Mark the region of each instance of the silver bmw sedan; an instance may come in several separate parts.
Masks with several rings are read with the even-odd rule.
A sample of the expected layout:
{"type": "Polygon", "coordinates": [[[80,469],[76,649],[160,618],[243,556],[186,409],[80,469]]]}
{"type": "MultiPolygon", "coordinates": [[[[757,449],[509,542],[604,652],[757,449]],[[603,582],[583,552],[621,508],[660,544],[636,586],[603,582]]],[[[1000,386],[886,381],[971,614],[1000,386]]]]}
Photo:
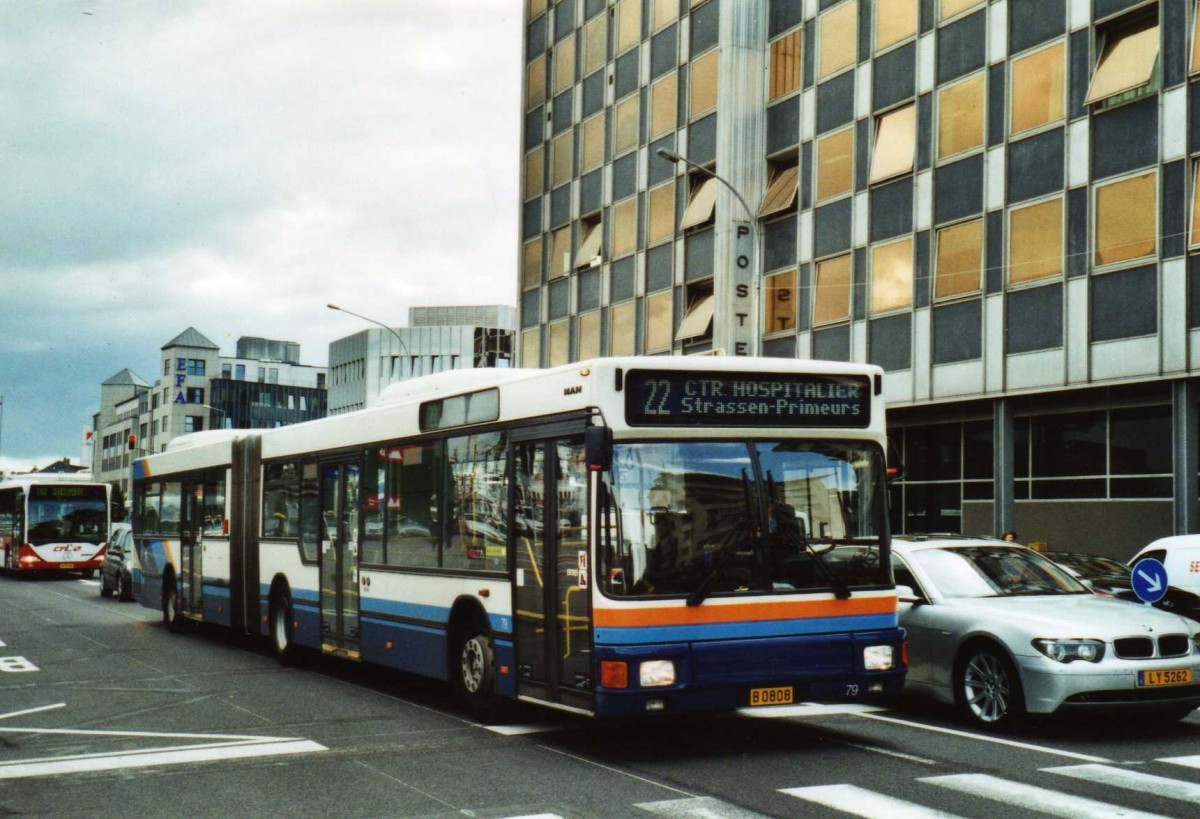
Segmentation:
{"type": "Polygon", "coordinates": [[[999,726],[1030,715],[1086,708],[1136,708],[1163,719],[1181,719],[1200,705],[1200,623],[1144,605],[1097,595],[1060,567],[1027,547],[990,539],[959,537],[897,537],[893,539],[893,566],[900,600],[900,621],[908,633],[908,668],[906,688],[954,705],[966,720],[985,726],[999,726]]]}

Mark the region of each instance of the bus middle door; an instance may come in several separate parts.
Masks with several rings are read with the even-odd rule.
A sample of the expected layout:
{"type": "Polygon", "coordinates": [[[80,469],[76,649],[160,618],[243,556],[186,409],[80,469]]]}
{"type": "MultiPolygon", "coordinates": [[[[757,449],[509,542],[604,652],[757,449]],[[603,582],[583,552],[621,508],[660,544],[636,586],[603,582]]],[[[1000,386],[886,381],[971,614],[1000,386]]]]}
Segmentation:
{"type": "Polygon", "coordinates": [[[583,436],[550,440],[516,442],[514,448],[513,548],[515,552],[514,604],[515,646],[518,694],[538,701],[561,704],[589,712],[594,711],[592,629],[589,580],[588,517],[588,476],[584,462],[583,436]]]}
{"type": "Polygon", "coordinates": [[[190,619],[203,620],[203,594],[202,590],[203,568],[201,535],[202,523],[203,482],[198,479],[182,481],[180,545],[181,612],[190,619]]]}
{"type": "Polygon", "coordinates": [[[319,563],[322,652],[356,659],[360,659],[360,637],[358,577],[359,547],[359,500],[360,466],[356,461],[321,464],[321,497],[322,523],[319,563]]]}

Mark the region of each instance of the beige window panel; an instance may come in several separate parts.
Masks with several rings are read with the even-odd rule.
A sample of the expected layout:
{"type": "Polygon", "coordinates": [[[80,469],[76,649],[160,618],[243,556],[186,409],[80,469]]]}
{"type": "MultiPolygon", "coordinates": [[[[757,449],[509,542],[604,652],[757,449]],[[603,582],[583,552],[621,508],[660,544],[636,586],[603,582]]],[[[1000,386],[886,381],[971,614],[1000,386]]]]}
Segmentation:
{"type": "Polygon", "coordinates": [[[946,298],[980,291],[983,239],[983,222],[981,218],[938,230],[935,264],[935,298],[946,298]]]}
{"type": "Polygon", "coordinates": [[[715,304],[715,295],[709,294],[696,300],[688,309],[675,336],[676,340],[682,341],[701,336],[707,335],[710,331],[713,319],[715,304]]]}
{"type": "Polygon", "coordinates": [[[818,263],[816,269],[816,282],[813,320],[814,324],[825,324],[848,319],[850,314],[850,295],[852,264],[852,256],[848,254],[818,263]]]}
{"type": "Polygon", "coordinates": [[[873,183],[910,172],[914,165],[916,120],[916,107],[911,104],[882,115],[877,120],[876,136],[869,181],[873,183]]]}
{"type": "Polygon", "coordinates": [[[771,183],[760,207],[758,217],[765,217],[789,209],[795,201],[798,193],[798,166],[793,165],[782,169],[771,183]]]}
{"type": "Polygon", "coordinates": [[[717,180],[710,177],[701,182],[694,191],[683,215],[680,225],[681,230],[697,226],[714,219],[716,190],[717,180]]]}
{"type": "Polygon", "coordinates": [[[875,24],[875,51],[877,52],[916,34],[918,26],[918,0],[886,0],[882,2],[877,1],[874,6],[875,24]]]}
{"type": "Polygon", "coordinates": [[[1143,86],[1150,82],[1158,56],[1159,42],[1159,28],[1156,22],[1124,30],[1117,30],[1110,33],[1102,54],[1094,72],[1085,102],[1089,104],[1102,101],[1123,92],[1143,86]]]}
{"type": "Polygon", "coordinates": [[[597,266],[601,263],[601,241],[603,232],[601,221],[591,222],[577,252],[574,262],[575,269],[584,267],[597,266]]]}

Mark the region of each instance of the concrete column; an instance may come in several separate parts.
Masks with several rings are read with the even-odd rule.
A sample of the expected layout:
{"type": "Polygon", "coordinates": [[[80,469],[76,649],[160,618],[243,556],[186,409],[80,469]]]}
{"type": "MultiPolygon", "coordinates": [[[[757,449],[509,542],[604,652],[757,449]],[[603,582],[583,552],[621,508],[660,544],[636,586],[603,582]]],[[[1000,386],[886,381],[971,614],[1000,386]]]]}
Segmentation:
{"type": "Polygon", "coordinates": [[[1182,379],[1172,383],[1172,439],[1174,484],[1174,534],[1188,534],[1200,532],[1200,501],[1197,496],[1200,483],[1197,473],[1200,463],[1198,452],[1200,448],[1200,383],[1195,379],[1182,379]]]}
{"type": "Polygon", "coordinates": [[[1015,530],[1014,469],[1014,442],[1015,434],[1012,404],[1009,400],[1001,398],[994,401],[993,429],[994,449],[993,529],[995,534],[1008,530],[1015,530]]]}

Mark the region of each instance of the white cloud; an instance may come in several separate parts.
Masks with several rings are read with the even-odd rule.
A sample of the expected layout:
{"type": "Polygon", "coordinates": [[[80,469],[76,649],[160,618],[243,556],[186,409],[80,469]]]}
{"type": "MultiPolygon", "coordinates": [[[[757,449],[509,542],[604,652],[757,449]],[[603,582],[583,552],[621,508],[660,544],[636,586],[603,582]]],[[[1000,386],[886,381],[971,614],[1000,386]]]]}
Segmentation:
{"type": "Polygon", "coordinates": [[[5,456],[27,458],[48,450],[76,451],[78,429],[96,409],[100,381],[127,366],[151,380],[159,346],[192,325],[231,352],[237,336],[256,335],[300,341],[305,363],[324,363],[328,342],[361,328],[355,319],[324,309],[328,301],[398,325],[417,304],[514,303],[516,294],[521,58],[521,0],[273,0],[172,3],[144,0],[115,3],[0,4],[0,108],[21,113],[4,121],[0,173],[7,195],[0,198],[0,266],[13,316],[0,343],[0,393],[11,396],[2,444],[5,456]],[[66,395],[91,397],[67,405],[66,395]]]}

